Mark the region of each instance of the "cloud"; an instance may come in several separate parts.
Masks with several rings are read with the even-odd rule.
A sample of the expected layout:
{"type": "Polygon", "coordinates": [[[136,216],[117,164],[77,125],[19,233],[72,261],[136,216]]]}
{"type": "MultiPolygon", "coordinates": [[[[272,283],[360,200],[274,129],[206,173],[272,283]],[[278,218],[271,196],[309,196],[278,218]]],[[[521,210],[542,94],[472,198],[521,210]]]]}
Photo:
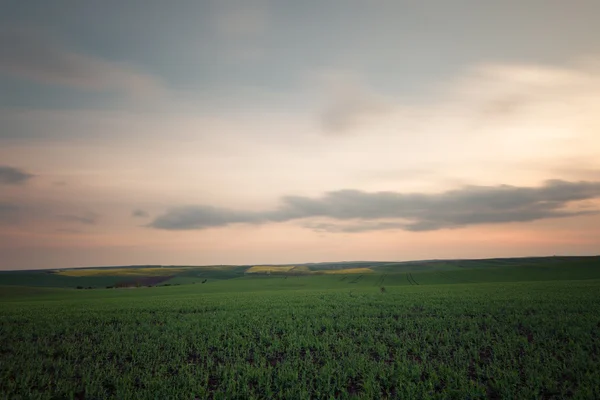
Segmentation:
{"type": "Polygon", "coordinates": [[[20,28],[14,29],[0,29],[0,72],[45,84],[60,85],[82,89],[102,92],[107,91],[139,96],[155,94],[162,91],[163,85],[157,78],[139,71],[128,65],[110,61],[97,57],[70,50],[52,40],[41,32],[20,28]]]}
{"type": "Polygon", "coordinates": [[[173,209],[163,215],[159,216],[151,222],[150,226],[160,229],[171,230],[184,230],[203,229],[213,227],[225,226],[234,223],[256,223],[265,222],[268,220],[267,216],[259,213],[247,212],[241,212],[208,206],[186,206],[173,209]]]}
{"type": "Polygon", "coordinates": [[[54,231],[61,233],[74,234],[79,234],[84,233],[84,231],[76,229],[62,228],[59,228],[54,231]]]}
{"type": "Polygon", "coordinates": [[[530,99],[524,96],[515,94],[509,94],[500,96],[483,103],[481,110],[483,117],[507,117],[515,115],[518,112],[525,106],[530,99]]]}
{"type": "Polygon", "coordinates": [[[216,4],[216,12],[214,20],[214,28],[218,34],[232,38],[245,38],[262,34],[266,31],[268,24],[268,9],[266,1],[246,0],[242,1],[228,0],[219,0],[216,4]]]}
{"type": "Polygon", "coordinates": [[[68,222],[78,223],[88,225],[94,225],[97,223],[99,216],[97,213],[91,212],[87,212],[80,214],[62,214],[57,217],[63,221],[68,222]]]}
{"type": "Polygon", "coordinates": [[[17,185],[22,184],[26,182],[34,176],[18,168],[8,166],[4,166],[0,165],[0,184],[13,185],[17,185]]]}
{"type": "Polygon", "coordinates": [[[404,229],[406,224],[395,222],[380,222],[362,221],[357,223],[347,224],[321,223],[306,223],[304,226],[317,232],[346,233],[355,233],[371,231],[375,231],[399,229],[404,229]]]}
{"type": "Polygon", "coordinates": [[[212,29],[219,39],[218,55],[225,58],[228,62],[236,64],[256,61],[262,58],[265,52],[265,47],[263,39],[269,26],[270,13],[268,1],[258,0],[218,0],[213,3],[212,29]]]}
{"type": "Polygon", "coordinates": [[[392,110],[393,104],[390,100],[378,94],[366,85],[362,83],[354,76],[350,74],[338,73],[330,73],[324,75],[322,78],[327,88],[327,95],[328,99],[327,103],[320,113],[319,118],[321,124],[325,131],[330,133],[341,134],[350,132],[362,123],[365,119],[380,116],[392,110]]]}
{"type": "Polygon", "coordinates": [[[136,209],[132,211],[132,217],[141,218],[146,218],[150,216],[148,212],[144,210],[140,209],[136,209]]]}
{"type": "Polygon", "coordinates": [[[427,231],[448,228],[457,228],[472,225],[532,221],[541,219],[567,217],[599,212],[599,209],[581,211],[569,210],[568,206],[573,202],[600,198],[600,182],[570,182],[558,180],[550,180],[540,187],[521,187],[505,185],[493,186],[469,186],[440,193],[365,192],[357,190],[344,190],[329,192],[320,197],[289,196],[283,197],[279,208],[264,212],[240,211],[207,206],[189,206],[172,209],[151,222],[150,226],[158,229],[173,230],[202,229],[240,223],[255,223],[278,222],[312,218],[328,218],[340,221],[364,220],[358,224],[344,226],[328,224],[311,225],[313,229],[343,232],[356,232],[381,229],[403,229],[409,231],[427,231]]]}
{"type": "MultiPolygon", "coordinates": [[[[313,116],[323,128],[324,133],[375,136],[384,132],[387,140],[402,142],[403,148],[421,143],[430,148],[417,151],[431,151],[430,141],[472,140],[473,136],[485,139],[485,146],[490,147],[490,142],[498,142],[498,149],[521,139],[523,150],[551,146],[551,151],[563,152],[584,142],[597,152],[598,119],[595,111],[600,103],[600,61],[591,58],[587,60],[576,60],[564,67],[519,63],[484,63],[473,65],[457,76],[421,89],[412,101],[404,101],[374,90],[367,78],[338,71],[322,73],[318,91],[325,94],[326,102],[320,106],[313,116]],[[564,146],[560,141],[576,137],[572,146],[564,146]]],[[[468,146],[481,145],[479,139],[468,146]]]]}
{"type": "Polygon", "coordinates": [[[15,204],[6,202],[0,202],[0,224],[10,224],[14,223],[18,221],[18,214],[20,210],[19,206],[15,204]]]}

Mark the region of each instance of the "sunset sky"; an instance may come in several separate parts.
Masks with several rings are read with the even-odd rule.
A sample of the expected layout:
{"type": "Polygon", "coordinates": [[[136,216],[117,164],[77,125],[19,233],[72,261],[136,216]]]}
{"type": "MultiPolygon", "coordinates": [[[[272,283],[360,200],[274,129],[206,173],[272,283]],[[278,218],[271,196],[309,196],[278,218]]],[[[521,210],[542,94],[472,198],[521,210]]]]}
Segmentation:
{"type": "Polygon", "coordinates": [[[176,1],[27,1],[7,0],[0,14],[0,269],[26,269],[139,264],[193,265],[286,263],[353,260],[400,260],[542,255],[587,255],[600,254],[600,2],[595,0],[472,0],[176,1]]]}

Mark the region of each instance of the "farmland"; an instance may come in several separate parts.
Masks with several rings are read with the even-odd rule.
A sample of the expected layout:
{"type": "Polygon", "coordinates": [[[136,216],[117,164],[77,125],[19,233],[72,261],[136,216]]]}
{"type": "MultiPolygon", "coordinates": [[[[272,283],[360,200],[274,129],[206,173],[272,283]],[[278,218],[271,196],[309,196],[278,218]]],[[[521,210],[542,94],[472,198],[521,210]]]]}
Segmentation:
{"type": "Polygon", "coordinates": [[[158,286],[130,289],[106,289],[103,285],[118,273],[69,276],[39,271],[0,274],[0,335],[0,397],[15,399],[73,398],[78,399],[117,398],[287,398],[600,398],[600,258],[554,258],[436,261],[405,263],[370,263],[306,264],[295,273],[245,273],[255,266],[173,267],[172,278],[158,286]],[[82,290],[73,289],[84,281],[96,289],[82,290]],[[53,284],[40,284],[45,278],[53,284]],[[336,271],[325,275],[317,271],[336,271]]]}
{"type": "Polygon", "coordinates": [[[330,269],[318,271],[315,273],[332,274],[360,274],[371,273],[375,272],[371,269],[369,268],[350,268],[346,269],[330,269]]]}
{"type": "Polygon", "coordinates": [[[140,267],[136,268],[113,268],[115,269],[97,268],[69,269],[53,271],[55,274],[63,276],[81,277],[90,276],[127,276],[131,275],[136,276],[159,276],[170,275],[182,272],[184,268],[144,267],[140,267]]]}

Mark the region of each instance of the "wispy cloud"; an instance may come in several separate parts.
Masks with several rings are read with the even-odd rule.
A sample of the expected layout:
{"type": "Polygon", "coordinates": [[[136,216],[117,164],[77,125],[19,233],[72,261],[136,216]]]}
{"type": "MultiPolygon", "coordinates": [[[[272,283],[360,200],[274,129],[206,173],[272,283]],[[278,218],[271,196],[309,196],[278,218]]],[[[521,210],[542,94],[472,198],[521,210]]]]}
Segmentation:
{"type": "Polygon", "coordinates": [[[76,229],[62,228],[60,228],[55,230],[56,232],[70,234],[80,234],[84,233],[84,231],[76,229]]]}
{"type": "Polygon", "coordinates": [[[280,208],[261,212],[231,210],[208,206],[191,206],[175,208],[156,218],[150,225],[155,228],[169,230],[202,229],[240,223],[255,223],[278,222],[319,217],[343,221],[366,220],[366,224],[345,226],[323,225],[313,225],[313,229],[335,231],[356,232],[368,230],[399,228],[410,231],[425,231],[482,224],[532,221],[541,219],[567,217],[596,212],[600,210],[573,211],[567,208],[572,202],[600,198],[600,182],[569,182],[557,180],[550,180],[540,187],[519,187],[506,185],[494,186],[471,186],[435,194],[421,193],[376,192],[372,193],[355,190],[334,191],[317,198],[298,196],[287,196],[282,199],[280,208]]]}
{"type": "Polygon", "coordinates": [[[95,225],[100,217],[97,213],[89,211],[79,214],[63,214],[58,216],[59,219],[63,221],[68,222],[78,223],[86,225],[95,225]]]}
{"type": "Polygon", "coordinates": [[[521,63],[485,63],[473,65],[457,76],[444,82],[422,89],[418,102],[387,96],[375,90],[369,83],[369,77],[337,71],[322,73],[321,86],[325,87],[324,91],[326,102],[316,113],[315,117],[326,133],[374,135],[382,129],[393,135],[401,134],[408,137],[464,137],[472,134],[491,136],[497,134],[503,137],[502,141],[514,141],[513,136],[526,137],[536,140],[558,139],[562,137],[587,136],[586,142],[599,143],[589,138],[597,135],[597,119],[595,111],[600,101],[600,63],[597,58],[584,61],[576,60],[569,65],[562,67],[521,63]],[[522,134],[526,126],[529,134],[522,134]]]}
{"type": "Polygon", "coordinates": [[[0,224],[7,224],[14,223],[18,221],[18,214],[20,210],[19,206],[13,203],[5,202],[0,201],[0,224]]]}
{"type": "Polygon", "coordinates": [[[304,226],[317,232],[344,233],[355,233],[371,231],[376,231],[400,229],[401,230],[405,229],[406,224],[398,222],[383,222],[362,221],[348,224],[332,223],[306,223],[304,226]]]}
{"type": "Polygon", "coordinates": [[[45,84],[66,86],[95,91],[106,91],[122,93],[129,95],[142,96],[160,93],[163,89],[163,85],[157,78],[149,74],[144,73],[129,65],[106,60],[98,57],[78,52],[67,48],[56,41],[49,38],[47,34],[35,30],[20,28],[5,28],[0,31],[0,72],[45,84]]]}
{"type": "Polygon", "coordinates": [[[268,1],[246,0],[242,1],[236,0],[220,0],[215,3],[216,7],[216,12],[214,20],[214,27],[217,33],[232,38],[246,38],[249,36],[256,36],[265,32],[268,25],[268,1]]]}
{"type": "Polygon", "coordinates": [[[146,218],[150,216],[148,212],[144,210],[140,209],[136,209],[131,212],[132,217],[141,218],[146,218]]]}
{"type": "Polygon", "coordinates": [[[262,40],[269,27],[270,11],[268,1],[258,0],[221,0],[214,2],[213,30],[221,44],[218,54],[233,63],[258,61],[263,55],[265,50],[262,40]]]}
{"type": "Polygon", "coordinates": [[[380,116],[393,110],[394,103],[376,92],[363,83],[355,76],[345,73],[326,73],[321,78],[326,88],[327,101],[319,116],[320,122],[325,132],[338,134],[349,133],[367,118],[380,116]]]}
{"type": "Polygon", "coordinates": [[[35,175],[28,173],[21,169],[9,166],[4,166],[0,165],[0,184],[11,185],[17,185],[22,184],[26,182],[35,175]]]}

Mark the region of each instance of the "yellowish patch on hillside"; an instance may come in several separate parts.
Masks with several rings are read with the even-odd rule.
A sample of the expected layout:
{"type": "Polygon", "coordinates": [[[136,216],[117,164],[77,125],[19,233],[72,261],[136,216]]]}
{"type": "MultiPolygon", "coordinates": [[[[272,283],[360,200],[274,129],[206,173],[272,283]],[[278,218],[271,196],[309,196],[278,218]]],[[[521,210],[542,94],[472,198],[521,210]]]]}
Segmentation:
{"type": "Polygon", "coordinates": [[[148,268],[114,268],[107,269],[97,268],[75,269],[56,270],[54,273],[59,275],[77,277],[100,276],[162,276],[173,275],[183,271],[183,268],[170,268],[150,267],[148,268]]]}
{"type": "Polygon", "coordinates": [[[217,266],[203,266],[195,267],[197,266],[185,267],[176,267],[179,268],[184,268],[189,270],[190,269],[200,271],[224,271],[234,269],[239,267],[235,265],[229,266],[231,265],[219,265],[217,266]]]}
{"type": "Polygon", "coordinates": [[[344,269],[326,270],[316,271],[317,273],[332,274],[366,274],[371,273],[374,271],[368,268],[350,268],[348,269],[344,269]]]}
{"type": "Polygon", "coordinates": [[[289,272],[293,269],[297,267],[294,266],[254,266],[245,271],[248,273],[285,273],[289,272]]]}
{"type": "Polygon", "coordinates": [[[288,272],[291,273],[311,273],[311,270],[306,266],[297,266],[288,272]]]}
{"type": "Polygon", "coordinates": [[[215,266],[211,266],[193,267],[188,267],[194,269],[199,268],[197,269],[212,270],[228,270],[238,268],[238,266],[236,265],[219,265],[215,266]]]}

